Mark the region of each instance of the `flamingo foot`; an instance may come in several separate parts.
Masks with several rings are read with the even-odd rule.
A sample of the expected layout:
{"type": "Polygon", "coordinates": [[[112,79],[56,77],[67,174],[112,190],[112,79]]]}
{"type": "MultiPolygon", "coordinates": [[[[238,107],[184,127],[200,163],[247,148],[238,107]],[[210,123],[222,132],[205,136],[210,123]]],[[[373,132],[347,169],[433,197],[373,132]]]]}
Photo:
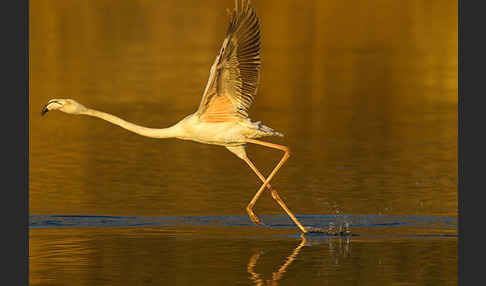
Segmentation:
{"type": "Polygon", "coordinates": [[[264,225],[263,223],[253,211],[251,208],[247,208],[246,210],[250,219],[251,219],[251,221],[257,225],[264,225]]]}

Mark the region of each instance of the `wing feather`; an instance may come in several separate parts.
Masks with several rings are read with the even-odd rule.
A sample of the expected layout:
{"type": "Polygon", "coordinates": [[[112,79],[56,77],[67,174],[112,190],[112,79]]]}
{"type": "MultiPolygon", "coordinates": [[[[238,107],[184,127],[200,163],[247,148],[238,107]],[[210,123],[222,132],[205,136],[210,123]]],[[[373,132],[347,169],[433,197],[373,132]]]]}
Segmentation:
{"type": "Polygon", "coordinates": [[[215,122],[222,122],[232,120],[236,118],[247,118],[249,109],[257,92],[260,76],[260,68],[261,64],[260,51],[260,27],[259,20],[252,5],[249,0],[235,0],[235,8],[233,11],[228,29],[222,46],[210,70],[210,76],[207,84],[199,107],[196,113],[202,121],[215,122]]]}

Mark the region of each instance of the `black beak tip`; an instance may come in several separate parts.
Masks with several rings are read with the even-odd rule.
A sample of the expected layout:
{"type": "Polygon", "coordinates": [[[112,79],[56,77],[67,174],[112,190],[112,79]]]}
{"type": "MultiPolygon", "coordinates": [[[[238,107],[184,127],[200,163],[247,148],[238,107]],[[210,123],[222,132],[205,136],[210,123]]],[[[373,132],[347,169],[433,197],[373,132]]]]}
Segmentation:
{"type": "Polygon", "coordinates": [[[47,107],[44,107],[41,113],[41,116],[44,116],[49,110],[48,111],[47,107]]]}

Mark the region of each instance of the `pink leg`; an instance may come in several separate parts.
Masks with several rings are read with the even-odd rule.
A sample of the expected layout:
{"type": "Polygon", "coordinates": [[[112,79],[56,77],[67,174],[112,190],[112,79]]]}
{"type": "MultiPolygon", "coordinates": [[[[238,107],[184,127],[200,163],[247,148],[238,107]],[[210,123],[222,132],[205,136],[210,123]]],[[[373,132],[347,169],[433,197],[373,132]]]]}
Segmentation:
{"type": "MultiPolygon", "coordinates": [[[[253,211],[253,208],[255,204],[257,199],[261,196],[261,192],[257,192],[257,194],[253,197],[251,201],[248,205],[246,209],[249,216],[252,221],[257,224],[261,224],[261,220],[257,217],[253,211]]],[[[244,160],[263,182],[265,182],[265,178],[255,166],[249,159],[250,158],[245,158],[244,160]]],[[[271,185],[267,183],[266,187],[271,191],[271,185]]]]}
{"type": "Polygon", "coordinates": [[[245,161],[263,182],[263,184],[254,196],[248,205],[246,209],[252,221],[256,223],[260,223],[260,221],[253,211],[253,207],[265,188],[266,187],[271,191],[272,197],[284,210],[299,228],[305,234],[307,231],[297,219],[279,196],[276,190],[271,187],[269,183],[274,176],[277,172],[287,160],[290,155],[290,151],[288,147],[280,145],[252,139],[247,139],[247,142],[264,146],[281,150],[285,152],[283,157],[277,165],[266,179],[265,178],[248,158],[244,158],[245,161]]]}

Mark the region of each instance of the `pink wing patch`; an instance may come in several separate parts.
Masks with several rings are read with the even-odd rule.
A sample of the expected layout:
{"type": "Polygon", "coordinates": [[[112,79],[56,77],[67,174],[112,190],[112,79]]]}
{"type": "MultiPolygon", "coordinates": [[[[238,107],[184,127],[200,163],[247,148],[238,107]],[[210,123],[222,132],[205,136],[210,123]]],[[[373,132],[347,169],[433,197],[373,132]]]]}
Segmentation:
{"type": "Polygon", "coordinates": [[[234,120],[234,107],[231,100],[228,96],[214,96],[210,103],[208,105],[206,110],[202,116],[201,115],[201,120],[205,122],[210,122],[214,123],[221,122],[226,122],[234,120]]]}

